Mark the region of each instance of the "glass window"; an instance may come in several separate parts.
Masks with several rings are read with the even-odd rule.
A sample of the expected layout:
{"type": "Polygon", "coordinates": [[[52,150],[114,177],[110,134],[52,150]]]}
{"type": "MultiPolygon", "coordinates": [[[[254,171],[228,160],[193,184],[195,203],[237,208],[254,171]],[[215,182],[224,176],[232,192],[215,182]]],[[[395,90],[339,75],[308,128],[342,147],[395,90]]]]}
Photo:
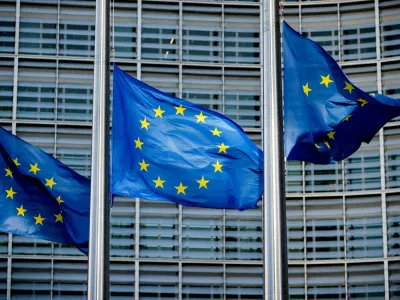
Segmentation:
{"type": "MultiPolygon", "coordinates": [[[[400,256],[400,194],[387,194],[386,198],[387,212],[387,229],[388,251],[388,255],[392,257],[395,256],[400,256]]],[[[400,285],[399,290],[400,292],[400,285]]]]}
{"type": "Polygon", "coordinates": [[[157,300],[162,299],[177,299],[179,291],[178,290],[178,273],[179,273],[177,264],[170,264],[140,263],[140,277],[139,295],[140,299],[153,299],[157,300]]]}
{"type": "Polygon", "coordinates": [[[34,259],[36,260],[22,259],[13,259],[11,266],[11,298],[16,299],[50,299],[52,291],[51,288],[51,282],[52,264],[51,260],[42,260],[34,259]]]}
{"type": "MultiPolygon", "coordinates": [[[[392,98],[400,100],[400,62],[391,62],[387,63],[382,63],[382,93],[392,98]]],[[[397,118],[392,119],[392,121],[399,121],[400,117],[395,117],[397,118]]]]}
{"type": "Polygon", "coordinates": [[[241,212],[234,210],[226,210],[226,222],[225,237],[226,259],[241,260],[262,260],[262,250],[263,246],[262,239],[262,213],[261,209],[251,209],[241,212]]]}
{"type": "Polygon", "coordinates": [[[194,208],[188,207],[183,207],[182,226],[182,254],[183,258],[196,259],[222,259],[224,255],[223,242],[224,225],[223,216],[223,210],[217,209],[194,208]]]}
{"type": "Polygon", "coordinates": [[[95,33],[95,1],[78,1],[75,3],[79,5],[79,10],[76,6],[68,5],[70,1],[61,1],[59,28],[59,55],[93,57],[94,55],[95,33]]]}
{"type": "Polygon", "coordinates": [[[0,119],[12,119],[13,94],[13,89],[14,61],[11,59],[2,58],[0,61],[0,119]]]}
{"type": "Polygon", "coordinates": [[[86,261],[58,260],[54,260],[53,265],[53,285],[52,289],[53,295],[52,299],[58,300],[61,299],[86,299],[87,293],[87,270],[88,266],[86,261]]]}
{"type": "Polygon", "coordinates": [[[342,198],[306,198],[306,217],[307,259],[313,260],[322,259],[335,259],[344,258],[344,231],[343,208],[343,202],[342,198]]]}
{"type": "Polygon", "coordinates": [[[224,6],[224,61],[227,63],[260,63],[260,37],[259,6],[250,7],[236,6],[224,6]]]}
{"type": "Polygon", "coordinates": [[[21,3],[20,22],[20,31],[19,52],[22,53],[37,54],[56,55],[57,50],[56,46],[57,40],[57,24],[58,10],[57,3],[52,4],[47,2],[41,2],[43,3],[29,4],[21,3]]]}
{"type": "Polygon", "coordinates": [[[224,102],[223,113],[228,117],[243,127],[257,128],[261,128],[261,94],[260,69],[250,69],[226,68],[224,76],[224,102]]]}
{"type": "Polygon", "coordinates": [[[150,201],[142,201],[140,204],[140,257],[178,258],[178,205],[173,203],[150,201]]]}
{"type": "Polygon", "coordinates": [[[385,165],[386,188],[399,188],[400,186],[400,127],[385,127],[384,130],[384,143],[385,165]]]}
{"type": "Polygon", "coordinates": [[[90,127],[85,128],[83,127],[79,128],[70,126],[63,126],[59,125],[57,128],[57,141],[56,158],[83,176],[90,177],[91,153],[91,136],[92,132],[90,127]]]}
{"type": "Polygon", "coordinates": [[[375,15],[374,2],[361,2],[353,4],[340,4],[340,19],[342,46],[341,53],[342,51],[342,60],[346,61],[351,60],[359,60],[376,58],[376,43],[375,20],[375,15]]]}
{"type": "Polygon", "coordinates": [[[289,300],[304,299],[305,299],[305,287],[304,266],[302,265],[299,266],[295,265],[289,265],[288,270],[288,282],[289,296],[289,300]]]}
{"type": "Polygon", "coordinates": [[[220,5],[185,4],[183,6],[183,61],[190,61],[215,62],[221,62],[222,58],[222,9],[220,5]]]}
{"type": "Polygon", "coordinates": [[[6,233],[0,233],[0,254],[7,254],[8,252],[8,234],[6,233]]]}
{"type": "Polygon", "coordinates": [[[263,266],[252,266],[230,265],[226,265],[226,300],[243,299],[263,299],[263,266]]]}
{"type": "Polygon", "coordinates": [[[5,296],[7,293],[7,259],[0,259],[0,295],[5,296]]]}
{"type": "Polygon", "coordinates": [[[381,195],[374,195],[372,196],[362,196],[346,197],[346,208],[347,250],[347,257],[350,258],[383,257],[383,242],[382,237],[383,233],[382,226],[381,195]]]}
{"type": "Polygon", "coordinates": [[[137,21],[137,5],[136,1],[115,0],[110,3],[115,5],[113,12],[114,14],[114,21],[115,28],[110,27],[111,33],[112,39],[115,43],[115,58],[124,58],[135,59],[137,55],[136,53],[137,41],[137,35],[136,31],[137,21]],[[112,36],[115,32],[115,37],[112,36]]]}
{"type": "Polygon", "coordinates": [[[338,14],[336,5],[328,5],[308,6],[309,5],[302,7],[302,31],[303,35],[313,40],[322,46],[335,60],[339,60],[339,49],[338,26],[338,14]]]}
{"type": "Polygon", "coordinates": [[[110,261],[110,293],[111,299],[134,299],[135,279],[135,264],[131,262],[125,262],[110,261]]]}
{"type": "Polygon", "coordinates": [[[142,76],[141,80],[149,85],[158,89],[173,96],[178,97],[179,91],[179,70],[178,66],[171,66],[155,64],[153,65],[142,65],[142,76]]]}
{"type": "Polygon", "coordinates": [[[380,23],[381,45],[381,53],[382,57],[389,57],[396,56],[400,55],[400,37],[399,33],[400,29],[400,23],[398,17],[400,14],[400,7],[398,1],[388,0],[379,0],[380,12],[380,23]]]}
{"type": "Polygon", "coordinates": [[[292,199],[288,198],[286,200],[286,207],[287,229],[287,238],[288,256],[289,260],[304,260],[304,230],[303,209],[304,207],[302,198],[296,198],[292,199]]]}
{"type": "Polygon", "coordinates": [[[347,66],[343,66],[342,69],[355,85],[363,91],[367,93],[377,93],[378,89],[377,84],[378,84],[377,69],[376,64],[371,65],[367,65],[347,66]]]}
{"type": "Polygon", "coordinates": [[[348,275],[348,299],[385,299],[384,273],[384,268],[383,264],[373,263],[368,263],[366,264],[349,264],[347,269],[348,275]]]}
{"type": "Polygon", "coordinates": [[[179,3],[153,2],[146,1],[143,3],[142,14],[143,18],[142,23],[142,59],[161,60],[178,60],[179,34],[179,3]]]}
{"type": "Polygon", "coordinates": [[[381,185],[380,160],[379,139],[378,135],[371,140],[369,144],[363,143],[359,149],[345,161],[345,188],[347,191],[356,190],[365,190],[380,189],[381,185]]]}
{"type": "Polygon", "coordinates": [[[15,18],[16,10],[15,3],[11,4],[7,3],[2,3],[0,10],[0,53],[14,53],[15,41],[15,18]]]}
{"type": "Polygon", "coordinates": [[[342,162],[335,162],[337,163],[326,165],[320,165],[308,163],[305,163],[305,189],[307,193],[322,192],[338,192],[343,190],[342,169],[342,162]]]}
{"type": "Polygon", "coordinates": [[[303,173],[302,162],[300,161],[285,161],[286,169],[285,179],[286,183],[285,190],[286,188],[286,193],[302,193],[303,191],[303,173]]]}
{"type": "Polygon", "coordinates": [[[316,300],[325,299],[346,299],[345,276],[345,270],[344,265],[333,265],[309,265],[307,268],[307,275],[308,287],[307,291],[308,299],[318,299],[316,300]]]}
{"type": "Polygon", "coordinates": [[[31,60],[23,60],[21,59],[19,63],[18,80],[17,105],[17,118],[24,119],[51,120],[55,119],[54,109],[55,109],[56,75],[56,61],[40,61],[39,65],[37,61],[31,60]]]}
{"type": "Polygon", "coordinates": [[[182,285],[182,299],[186,300],[205,299],[223,299],[223,292],[224,278],[223,273],[224,273],[222,265],[206,264],[197,265],[195,264],[185,264],[181,267],[183,268],[182,285]]]}
{"type": "Polygon", "coordinates": [[[391,300],[395,300],[400,298],[400,262],[389,262],[389,299],[391,300]]]}
{"type": "Polygon", "coordinates": [[[197,67],[183,67],[183,98],[201,106],[220,112],[223,110],[222,93],[222,70],[219,68],[208,68],[199,66],[197,67]]]}
{"type": "Polygon", "coordinates": [[[65,121],[85,121],[90,122],[92,119],[93,84],[94,77],[93,70],[93,64],[89,63],[67,62],[60,61],[59,65],[58,78],[57,112],[57,119],[65,121]]]}
{"type": "MultiPolygon", "coordinates": [[[[283,10],[284,17],[286,22],[295,30],[298,32],[300,32],[299,23],[300,23],[299,12],[299,7],[297,6],[285,6],[283,10]]],[[[285,2],[290,2],[286,0],[285,2]]]]}
{"type": "Polygon", "coordinates": [[[111,256],[126,257],[135,257],[135,232],[136,224],[135,220],[136,204],[136,198],[130,198],[115,196],[114,201],[113,207],[111,211],[111,229],[110,252],[111,256]]]}

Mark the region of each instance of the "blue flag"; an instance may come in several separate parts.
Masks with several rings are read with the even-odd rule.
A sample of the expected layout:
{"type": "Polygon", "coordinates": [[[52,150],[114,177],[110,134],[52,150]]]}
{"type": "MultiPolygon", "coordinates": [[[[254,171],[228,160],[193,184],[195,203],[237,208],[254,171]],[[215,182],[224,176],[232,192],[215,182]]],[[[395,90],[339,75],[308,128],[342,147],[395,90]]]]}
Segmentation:
{"type": "Polygon", "coordinates": [[[137,197],[150,200],[161,200],[170,201],[187,206],[214,208],[233,208],[241,210],[255,207],[263,191],[263,152],[250,140],[239,126],[231,120],[218,113],[169,95],[149,86],[125,73],[114,65],[114,81],[112,143],[112,191],[114,195],[137,197]]]}
{"type": "Polygon", "coordinates": [[[287,23],[283,21],[284,76],[284,118],[285,140],[285,155],[288,160],[299,160],[321,164],[326,164],[345,159],[354,153],[360,146],[362,142],[369,142],[384,124],[393,118],[400,115],[400,101],[381,95],[370,95],[357,88],[346,76],[335,61],[322,47],[293,30],[287,23]]]}
{"type": "Polygon", "coordinates": [[[62,243],[75,245],[82,251],[86,252],[88,247],[89,225],[90,181],[77,173],[41,150],[27,143],[0,127],[0,169],[2,178],[0,182],[2,197],[0,204],[0,231],[62,243]]]}

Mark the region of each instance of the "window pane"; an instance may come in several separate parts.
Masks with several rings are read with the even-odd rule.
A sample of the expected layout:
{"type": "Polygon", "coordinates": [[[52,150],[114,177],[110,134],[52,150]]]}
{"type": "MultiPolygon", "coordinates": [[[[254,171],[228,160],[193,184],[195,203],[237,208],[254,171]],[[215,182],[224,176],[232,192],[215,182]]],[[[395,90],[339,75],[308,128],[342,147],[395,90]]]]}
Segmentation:
{"type": "Polygon", "coordinates": [[[345,270],[344,265],[325,265],[321,266],[307,266],[308,288],[307,292],[308,296],[308,299],[346,299],[345,276],[345,270]]]}
{"type": "Polygon", "coordinates": [[[224,61],[227,63],[259,63],[260,59],[259,55],[260,49],[260,38],[259,7],[225,6],[224,11],[224,61]]]}
{"type": "Polygon", "coordinates": [[[384,140],[385,162],[386,188],[400,188],[400,150],[399,152],[400,146],[400,127],[388,127],[384,129],[384,140]]]}
{"type": "Polygon", "coordinates": [[[2,58],[0,61],[0,119],[12,119],[13,94],[13,79],[14,71],[13,64],[14,66],[14,61],[10,59],[2,58]]]}
{"type": "MultiPolygon", "coordinates": [[[[382,63],[382,92],[383,94],[393,98],[396,99],[400,100],[400,62],[392,62],[388,63],[382,63]]],[[[399,121],[400,117],[395,117],[397,118],[392,119],[392,121],[399,121]]]]}
{"type": "Polygon", "coordinates": [[[56,85],[56,61],[41,61],[39,65],[37,61],[25,60],[21,60],[19,64],[18,79],[17,110],[17,118],[26,119],[54,120],[55,97],[56,85]],[[41,76],[37,76],[39,72],[41,76]]]}
{"type": "Polygon", "coordinates": [[[352,264],[348,265],[348,291],[349,299],[384,299],[385,295],[384,280],[384,269],[383,264],[373,264],[369,263],[367,264],[352,264]]]}
{"type": "Polygon", "coordinates": [[[392,300],[399,299],[400,297],[400,262],[389,262],[389,299],[392,300]]]}
{"type": "Polygon", "coordinates": [[[172,258],[178,257],[178,205],[173,203],[150,201],[142,201],[140,204],[140,257],[149,257],[172,258]]]}
{"type": "Polygon", "coordinates": [[[286,167],[286,175],[285,177],[286,183],[285,190],[286,188],[286,193],[299,193],[303,192],[303,178],[302,162],[300,161],[285,161],[286,167]]]}
{"type": "Polygon", "coordinates": [[[137,36],[136,32],[137,20],[137,5],[136,1],[129,1],[129,2],[122,0],[115,0],[110,4],[114,3],[114,21],[115,29],[111,28],[111,32],[110,33],[112,37],[112,41],[115,41],[115,58],[124,58],[135,59],[136,57],[137,36]],[[115,37],[112,36],[115,32],[115,37]]]}
{"type": "Polygon", "coordinates": [[[179,30],[179,7],[178,3],[156,2],[149,2],[147,1],[143,3],[143,10],[142,14],[143,18],[142,23],[142,59],[161,60],[178,60],[179,30]]]}
{"type": "Polygon", "coordinates": [[[140,280],[139,295],[140,299],[147,300],[158,299],[177,299],[178,295],[178,264],[166,264],[144,263],[140,263],[140,280]]]}
{"type": "Polygon", "coordinates": [[[383,242],[382,238],[383,232],[382,227],[381,196],[380,195],[372,196],[346,197],[347,237],[347,258],[383,257],[383,242]]]}
{"type": "Polygon", "coordinates": [[[340,4],[340,20],[342,44],[342,60],[346,61],[351,60],[359,60],[376,58],[376,45],[375,22],[374,2],[361,2],[354,4],[340,4]]]}
{"type": "Polygon", "coordinates": [[[344,258],[344,231],[343,208],[343,202],[342,198],[308,198],[306,201],[306,213],[307,247],[307,259],[335,259],[344,258]]]}
{"type": "Polygon", "coordinates": [[[111,299],[134,299],[135,279],[135,263],[122,262],[110,261],[110,293],[111,299]]]}
{"type": "Polygon", "coordinates": [[[15,17],[16,11],[15,4],[2,3],[0,10],[0,53],[14,53],[15,37],[15,17]]]}
{"type": "Polygon", "coordinates": [[[240,212],[235,210],[226,210],[226,222],[225,237],[226,259],[243,260],[262,260],[262,213],[261,209],[252,209],[240,212]]]}
{"type": "Polygon", "coordinates": [[[306,192],[310,193],[317,192],[337,192],[342,191],[343,187],[342,186],[343,181],[342,178],[342,162],[336,163],[328,165],[318,165],[309,163],[305,163],[305,186],[306,192]]]}
{"type": "Polygon", "coordinates": [[[178,98],[179,90],[179,70],[178,66],[148,65],[142,65],[142,81],[164,92],[174,96],[178,98]]]}
{"type": "Polygon", "coordinates": [[[233,299],[263,299],[263,266],[250,266],[230,265],[226,265],[226,299],[228,300],[233,299]]]}
{"type": "Polygon", "coordinates": [[[304,260],[304,231],[303,208],[303,200],[300,198],[296,198],[294,199],[286,199],[286,210],[287,226],[287,230],[288,256],[289,260],[304,260]]]}
{"type": "Polygon", "coordinates": [[[304,266],[300,265],[300,266],[289,265],[288,270],[288,282],[289,296],[289,300],[304,299],[305,299],[305,289],[304,266]]]}
{"type": "Polygon", "coordinates": [[[222,40],[222,9],[220,5],[215,5],[209,6],[198,4],[194,5],[184,4],[183,9],[183,61],[221,62],[222,40]]]}
{"type": "Polygon", "coordinates": [[[400,194],[387,194],[386,200],[387,210],[387,228],[388,250],[388,255],[393,257],[394,256],[400,256],[400,194]]]}
{"type": "Polygon", "coordinates": [[[87,270],[88,266],[86,261],[58,260],[53,261],[53,299],[57,300],[66,299],[81,299],[83,300],[87,298],[87,270]]]}
{"type": "Polygon", "coordinates": [[[381,52],[382,57],[389,57],[396,56],[400,55],[400,37],[399,33],[400,29],[400,24],[398,18],[400,14],[400,9],[398,1],[388,0],[379,0],[380,12],[380,20],[381,42],[381,52]]]}
{"type": "Polygon", "coordinates": [[[57,31],[57,21],[58,11],[57,2],[53,5],[43,5],[38,3],[34,5],[28,4],[21,4],[20,21],[20,33],[19,52],[22,53],[37,54],[56,55],[57,31]]]}
{"type": "Polygon", "coordinates": [[[222,265],[205,264],[203,265],[187,264],[183,266],[182,289],[182,299],[192,300],[199,299],[223,299],[223,269],[222,265]]]}

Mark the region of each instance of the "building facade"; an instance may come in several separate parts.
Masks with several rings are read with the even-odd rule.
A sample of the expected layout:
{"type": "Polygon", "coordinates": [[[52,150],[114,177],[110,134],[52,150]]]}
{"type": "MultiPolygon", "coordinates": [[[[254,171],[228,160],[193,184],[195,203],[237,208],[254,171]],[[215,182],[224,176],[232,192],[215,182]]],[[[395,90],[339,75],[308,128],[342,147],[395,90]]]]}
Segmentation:
{"type": "MultiPolygon", "coordinates": [[[[316,165],[298,162],[286,162],[287,219],[289,263],[289,299],[400,299],[400,118],[388,123],[370,143],[342,162],[330,165],[316,165]]],[[[147,83],[169,93],[223,113],[241,125],[256,144],[261,145],[262,126],[261,117],[262,95],[261,2],[257,0],[111,0],[112,60],[124,70],[147,83]]],[[[243,211],[190,208],[170,203],[116,198],[111,215],[111,299],[263,299],[262,230],[261,209],[243,211]]],[[[95,1],[61,0],[0,0],[0,125],[51,154],[83,175],[90,176],[91,128],[95,26],[95,1]]],[[[287,1],[282,3],[284,18],[294,28],[322,45],[341,65],[354,84],[368,92],[380,92],[400,100],[400,0],[333,0],[329,1],[287,1]]],[[[0,299],[85,299],[87,287],[87,258],[72,247],[3,233],[0,237],[0,299]]]]}

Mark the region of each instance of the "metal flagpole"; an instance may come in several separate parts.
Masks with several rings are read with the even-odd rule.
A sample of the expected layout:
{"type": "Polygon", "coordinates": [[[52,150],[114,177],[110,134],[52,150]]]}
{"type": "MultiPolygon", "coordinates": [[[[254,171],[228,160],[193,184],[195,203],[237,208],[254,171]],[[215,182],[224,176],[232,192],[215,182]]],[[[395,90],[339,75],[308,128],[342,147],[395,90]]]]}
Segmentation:
{"type": "Polygon", "coordinates": [[[88,300],[98,300],[109,299],[109,245],[110,241],[109,234],[109,184],[108,180],[109,172],[109,131],[110,133],[109,114],[110,101],[109,98],[110,84],[109,61],[109,41],[110,37],[109,26],[110,11],[109,0],[96,0],[96,7],[95,57],[94,68],[93,116],[92,137],[92,157],[91,178],[90,223],[89,258],[88,271],[88,300]]]}
{"type": "Polygon", "coordinates": [[[263,30],[262,34],[263,40],[263,138],[264,160],[264,187],[263,210],[263,229],[264,251],[263,255],[264,265],[264,300],[279,300],[288,299],[287,252],[285,205],[283,139],[282,87],[280,45],[279,0],[263,0],[262,12],[263,20],[263,30]]]}

